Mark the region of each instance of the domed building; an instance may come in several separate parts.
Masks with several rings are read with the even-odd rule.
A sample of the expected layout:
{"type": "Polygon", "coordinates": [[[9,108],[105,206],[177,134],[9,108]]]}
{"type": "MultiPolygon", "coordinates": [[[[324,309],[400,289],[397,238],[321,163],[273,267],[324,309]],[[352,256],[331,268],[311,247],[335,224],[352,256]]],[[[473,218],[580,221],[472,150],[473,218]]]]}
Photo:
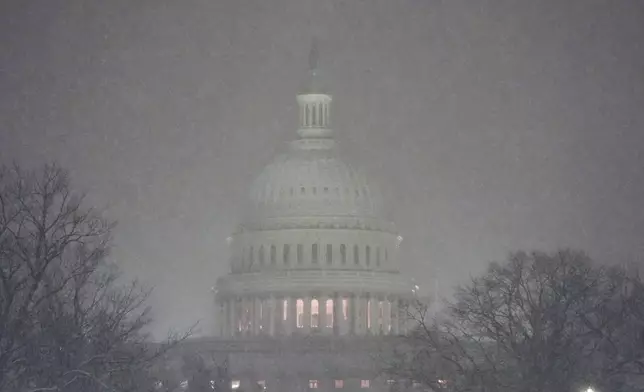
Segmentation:
{"type": "Polygon", "coordinates": [[[336,390],[388,389],[386,383],[377,383],[371,357],[383,337],[404,332],[405,325],[400,305],[412,296],[412,282],[401,274],[398,250],[401,239],[393,223],[384,218],[382,198],[361,172],[340,160],[331,127],[332,97],[321,87],[313,49],[308,82],[297,97],[299,108],[298,137],[290,143],[288,150],[266,166],[253,182],[241,224],[228,240],[230,251],[230,272],[218,280],[216,286],[216,339],[198,344],[203,348],[228,353],[229,371],[235,385],[263,386],[269,390],[289,391],[313,389],[336,390]]]}

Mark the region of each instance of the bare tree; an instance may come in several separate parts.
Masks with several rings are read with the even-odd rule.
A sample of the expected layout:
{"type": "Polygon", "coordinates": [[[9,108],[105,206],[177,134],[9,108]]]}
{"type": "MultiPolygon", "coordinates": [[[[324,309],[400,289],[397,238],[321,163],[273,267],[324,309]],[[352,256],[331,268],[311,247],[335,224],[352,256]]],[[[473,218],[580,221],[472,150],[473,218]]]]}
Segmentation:
{"type": "Polygon", "coordinates": [[[116,267],[107,261],[113,225],[91,209],[84,209],[82,203],[84,198],[71,190],[67,173],[55,165],[48,165],[37,171],[24,171],[17,167],[0,167],[0,391],[112,391],[145,390],[153,384],[145,375],[146,368],[176,339],[170,338],[167,344],[151,348],[142,330],[150,321],[145,302],[149,294],[137,282],[121,285],[116,267]]]}
{"type": "Polygon", "coordinates": [[[639,390],[634,385],[644,374],[644,287],[637,271],[617,266],[597,266],[582,252],[563,250],[552,254],[538,252],[513,254],[505,264],[492,263],[486,273],[457,289],[454,301],[447,304],[445,311],[431,318],[422,303],[409,307],[408,314],[416,323],[416,329],[402,339],[395,356],[388,366],[389,373],[419,382],[434,389],[446,389],[454,391],[567,391],[573,391],[592,384],[599,390],[639,390]]]}

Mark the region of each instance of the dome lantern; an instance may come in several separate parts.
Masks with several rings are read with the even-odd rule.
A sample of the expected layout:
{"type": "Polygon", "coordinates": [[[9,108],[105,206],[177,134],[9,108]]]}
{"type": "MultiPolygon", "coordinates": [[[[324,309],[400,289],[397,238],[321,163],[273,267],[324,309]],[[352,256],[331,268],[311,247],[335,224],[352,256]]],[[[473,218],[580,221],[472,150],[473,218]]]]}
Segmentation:
{"type": "Polygon", "coordinates": [[[297,100],[299,107],[299,126],[298,133],[302,139],[331,139],[333,131],[330,128],[330,111],[332,98],[321,86],[318,65],[318,52],[317,41],[313,40],[309,57],[309,68],[307,84],[297,96],[297,100]]]}

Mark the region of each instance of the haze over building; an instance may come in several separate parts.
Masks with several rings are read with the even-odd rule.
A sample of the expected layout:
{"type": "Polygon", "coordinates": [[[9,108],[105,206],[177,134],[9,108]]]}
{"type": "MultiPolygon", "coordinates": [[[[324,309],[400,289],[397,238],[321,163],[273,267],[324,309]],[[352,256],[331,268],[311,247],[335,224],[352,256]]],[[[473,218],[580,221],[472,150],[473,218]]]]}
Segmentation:
{"type": "Polygon", "coordinates": [[[333,137],[331,95],[324,87],[317,68],[317,51],[315,43],[311,51],[309,75],[297,98],[299,109],[298,138],[290,143],[288,151],[274,159],[253,182],[241,224],[228,239],[230,250],[230,273],[218,279],[216,287],[216,329],[211,339],[199,339],[193,349],[208,350],[227,355],[235,385],[262,386],[272,390],[349,390],[389,388],[385,381],[378,381],[372,357],[382,336],[402,334],[406,328],[402,305],[413,296],[415,285],[400,273],[399,246],[402,240],[393,223],[384,218],[381,196],[360,171],[341,160],[333,137]]]}

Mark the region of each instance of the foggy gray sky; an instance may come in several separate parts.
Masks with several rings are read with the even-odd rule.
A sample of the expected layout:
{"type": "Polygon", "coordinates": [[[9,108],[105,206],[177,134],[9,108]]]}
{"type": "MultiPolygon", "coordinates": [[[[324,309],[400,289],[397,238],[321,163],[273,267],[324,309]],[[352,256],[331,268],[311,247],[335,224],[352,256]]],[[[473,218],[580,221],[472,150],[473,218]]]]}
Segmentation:
{"type": "Polygon", "coordinates": [[[517,248],[550,250],[562,245],[585,249],[597,260],[618,261],[643,257],[644,246],[644,2],[636,0],[442,0],[372,0],[368,1],[236,0],[10,0],[0,4],[0,161],[16,160],[28,165],[54,160],[71,170],[76,187],[90,192],[92,203],[107,207],[108,216],[119,221],[114,256],[128,272],[156,286],[154,303],[158,331],[185,326],[200,318],[207,329],[212,316],[211,285],[227,268],[226,237],[235,229],[251,179],[296,135],[296,93],[306,71],[309,45],[314,34],[320,38],[320,65],[334,96],[333,125],[345,156],[361,165],[384,191],[390,214],[404,237],[403,254],[406,272],[428,282],[438,272],[443,290],[517,248]]]}

